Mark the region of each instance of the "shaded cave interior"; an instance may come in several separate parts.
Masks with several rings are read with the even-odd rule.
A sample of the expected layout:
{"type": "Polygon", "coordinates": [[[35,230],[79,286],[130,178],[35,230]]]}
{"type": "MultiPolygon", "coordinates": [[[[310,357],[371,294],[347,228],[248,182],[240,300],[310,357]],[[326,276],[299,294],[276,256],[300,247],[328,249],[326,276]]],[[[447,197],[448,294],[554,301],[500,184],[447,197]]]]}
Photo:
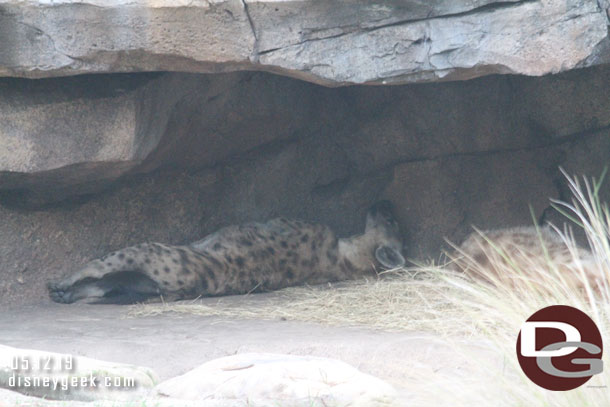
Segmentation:
{"type": "MultiPolygon", "coordinates": [[[[364,86],[329,88],[266,73],[245,72],[221,74],[149,73],[91,75],[40,80],[0,79],[0,135],[4,138],[6,163],[0,170],[0,257],[2,261],[1,303],[12,304],[46,300],[45,283],[117,248],[148,241],[181,244],[194,241],[226,225],[283,216],[328,224],[341,236],[359,232],[363,229],[365,210],[378,199],[391,200],[405,238],[405,256],[412,259],[437,258],[447,239],[458,243],[476,226],[483,229],[528,225],[543,218],[561,222],[561,216],[549,210],[549,198],[570,200],[569,192],[559,167],[574,175],[599,176],[610,158],[610,67],[596,67],[545,77],[495,75],[467,81],[380,87],[364,86]]],[[[610,188],[606,182],[601,198],[608,199],[610,188]]]]}

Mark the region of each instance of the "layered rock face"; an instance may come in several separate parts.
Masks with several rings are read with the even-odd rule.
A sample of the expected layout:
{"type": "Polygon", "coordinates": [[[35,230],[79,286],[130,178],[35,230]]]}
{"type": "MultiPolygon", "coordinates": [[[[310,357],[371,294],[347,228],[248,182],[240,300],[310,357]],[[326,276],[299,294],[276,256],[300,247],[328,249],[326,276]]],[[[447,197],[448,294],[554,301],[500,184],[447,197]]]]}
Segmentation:
{"type": "Polygon", "coordinates": [[[254,0],[152,0],[23,1],[1,0],[0,9],[0,76],[44,77],[82,73],[149,71],[225,72],[239,69],[266,70],[329,85],[356,83],[404,83],[445,79],[465,79],[493,73],[540,75],[608,62],[608,0],[438,0],[426,2],[409,0],[368,1],[254,0]]]}
{"type": "Polygon", "coordinates": [[[502,1],[368,2],[258,1],[171,2],[157,1],[44,2],[0,0],[0,131],[0,304],[16,304],[45,300],[44,283],[112,250],[147,240],[178,244],[193,241],[225,225],[284,216],[329,224],[343,235],[361,231],[366,208],[380,198],[395,203],[409,258],[437,257],[445,238],[458,242],[474,225],[485,228],[531,224],[530,204],[537,219],[548,215],[549,198],[569,199],[559,165],[574,173],[599,176],[610,156],[610,104],[607,31],[607,1],[502,1]],[[353,83],[393,84],[397,86],[322,87],[353,83]],[[468,81],[399,85],[408,82],[476,78],[468,81]],[[571,70],[542,78],[489,73],[537,75],[571,70]],[[162,70],[187,72],[141,72],[162,70]]]}

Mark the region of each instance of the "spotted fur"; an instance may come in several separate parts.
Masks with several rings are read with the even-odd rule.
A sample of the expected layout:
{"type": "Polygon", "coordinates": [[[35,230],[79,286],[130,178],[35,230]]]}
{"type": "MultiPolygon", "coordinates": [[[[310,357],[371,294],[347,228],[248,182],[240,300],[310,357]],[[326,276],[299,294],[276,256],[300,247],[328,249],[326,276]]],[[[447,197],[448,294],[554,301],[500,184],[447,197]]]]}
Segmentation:
{"type": "Polygon", "coordinates": [[[502,283],[514,284],[516,279],[527,279],[530,284],[537,284],[541,282],[539,278],[530,278],[533,270],[546,270],[550,279],[559,275],[575,288],[584,289],[584,284],[581,274],[581,269],[592,288],[597,286],[600,273],[596,270],[595,263],[592,253],[587,249],[576,246],[573,253],[556,231],[547,226],[537,229],[533,227],[521,227],[472,233],[451,256],[453,269],[470,274],[475,277],[502,283]],[[555,269],[550,264],[554,265],[555,269]]]}
{"type": "Polygon", "coordinates": [[[81,300],[114,303],[139,301],[154,296],[172,300],[273,290],[304,283],[312,284],[349,279],[369,273],[380,267],[398,267],[404,265],[400,234],[389,203],[382,200],[368,211],[364,234],[342,239],[337,238],[328,226],[280,218],[261,223],[229,226],[187,246],[174,246],[158,243],[146,243],[116,251],[90,262],[82,269],[58,282],[48,284],[51,298],[56,302],[69,303],[81,300]]]}

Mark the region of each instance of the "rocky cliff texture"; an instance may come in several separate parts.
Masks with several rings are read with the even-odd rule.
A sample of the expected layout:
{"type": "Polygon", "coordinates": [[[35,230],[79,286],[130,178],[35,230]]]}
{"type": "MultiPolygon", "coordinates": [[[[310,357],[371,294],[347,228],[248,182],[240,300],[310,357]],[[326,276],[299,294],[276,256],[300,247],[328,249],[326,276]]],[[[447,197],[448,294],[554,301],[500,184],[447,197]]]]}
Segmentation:
{"type": "Polygon", "coordinates": [[[373,1],[367,0],[341,1],[284,0],[280,1],[250,0],[130,0],[42,1],[0,0],[0,76],[42,77],[106,72],[158,71],[221,72],[245,69],[270,71],[327,85],[358,83],[404,83],[445,79],[466,79],[493,73],[541,75],[607,62],[610,55],[608,48],[608,0],[436,0],[432,1],[396,0],[373,1]]]}
{"type": "Polygon", "coordinates": [[[0,0],[0,76],[0,120],[0,304],[17,304],[45,299],[45,282],[117,248],[149,240],[177,244],[193,241],[227,224],[285,216],[327,223],[344,235],[361,230],[365,209],[377,199],[390,199],[396,206],[410,258],[436,257],[446,237],[457,242],[475,225],[484,228],[531,224],[530,204],[537,219],[548,213],[549,197],[568,199],[558,165],[573,173],[599,176],[610,155],[610,68],[603,65],[610,57],[607,36],[607,1],[445,1],[423,2],[193,1],[8,2],[0,0]],[[353,83],[396,83],[484,77],[470,80],[395,86],[352,86],[333,88],[262,72],[199,73],[261,69],[332,86],[353,83]],[[570,71],[541,78],[490,73],[542,74],[570,71]],[[34,80],[19,77],[69,76],[34,80]],[[70,75],[96,72],[104,75],[70,75]],[[161,70],[186,72],[140,72],[161,70]]]}

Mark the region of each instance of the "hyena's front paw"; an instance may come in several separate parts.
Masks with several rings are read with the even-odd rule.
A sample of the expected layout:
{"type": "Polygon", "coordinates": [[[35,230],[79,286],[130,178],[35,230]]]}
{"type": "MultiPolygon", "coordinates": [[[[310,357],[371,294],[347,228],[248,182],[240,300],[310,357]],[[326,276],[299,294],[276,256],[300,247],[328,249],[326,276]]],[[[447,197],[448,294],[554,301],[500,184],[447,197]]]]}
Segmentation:
{"type": "Polygon", "coordinates": [[[63,285],[59,282],[49,282],[47,285],[49,292],[50,297],[54,302],[68,304],[74,302],[73,295],[73,290],[68,286],[63,285]]]}

